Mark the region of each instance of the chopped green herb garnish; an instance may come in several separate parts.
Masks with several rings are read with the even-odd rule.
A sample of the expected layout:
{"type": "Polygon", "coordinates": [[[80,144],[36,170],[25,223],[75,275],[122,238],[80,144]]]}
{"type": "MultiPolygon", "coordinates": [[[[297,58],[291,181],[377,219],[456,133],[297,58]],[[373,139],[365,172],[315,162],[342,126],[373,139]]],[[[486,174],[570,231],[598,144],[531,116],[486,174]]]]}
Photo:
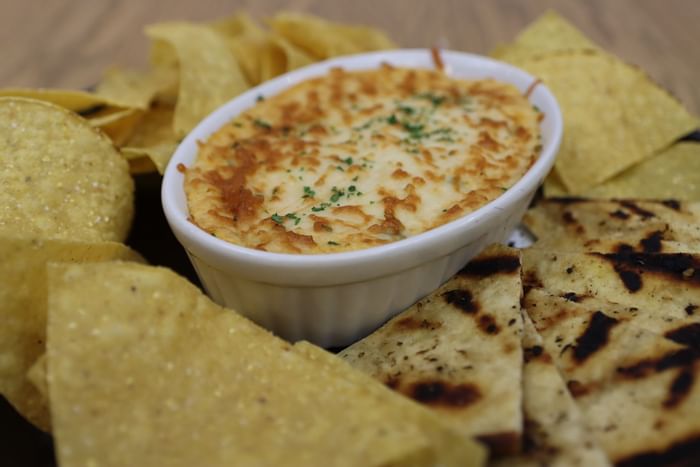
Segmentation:
{"type": "Polygon", "coordinates": [[[263,120],[259,119],[255,119],[253,123],[254,123],[254,125],[259,127],[261,128],[268,129],[268,130],[272,128],[272,126],[267,122],[263,120]]]}
{"type": "Polygon", "coordinates": [[[398,110],[408,115],[413,115],[416,111],[413,107],[401,105],[399,105],[398,108],[398,110]]]}
{"type": "Polygon", "coordinates": [[[303,198],[311,198],[315,196],[315,191],[313,190],[308,186],[304,186],[303,188],[304,194],[303,193],[303,198]]]}
{"type": "Polygon", "coordinates": [[[423,132],[424,126],[423,124],[413,124],[409,122],[403,122],[402,124],[404,129],[409,132],[411,138],[418,139],[424,136],[423,132]]]}
{"type": "Polygon", "coordinates": [[[285,217],[294,221],[294,225],[298,225],[300,223],[301,219],[294,213],[287,213],[285,217]]]}
{"type": "Polygon", "coordinates": [[[343,167],[338,165],[337,167],[336,165],[336,169],[340,171],[344,171],[344,168],[343,167]]]}
{"type": "Polygon", "coordinates": [[[432,104],[432,105],[436,107],[440,105],[447,99],[445,96],[441,96],[427,92],[420,94],[416,95],[417,98],[425,99],[429,100],[432,104]]]}
{"type": "Polygon", "coordinates": [[[256,98],[256,102],[260,102],[265,100],[265,97],[262,95],[258,95],[256,98]]]}
{"type": "Polygon", "coordinates": [[[355,192],[356,190],[356,189],[355,185],[351,185],[348,187],[348,191],[351,192],[355,192]]]}
{"type": "Polygon", "coordinates": [[[394,114],[391,114],[387,119],[387,123],[393,125],[398,123],[398,120],[394,114]]]}
{"type": "Polygon", "coordinates": [[[274,222],[281,225],[284,221],[284,218],[276,213],[272,215],[271,218],[274,222]]]}
{"type": "Polygon", "coordinates": [[[331,205],[329,204],[331,203],[326,203],[324,202],[317,206],[312,207],[311,210],[314,212],[319,212],[324,210],[331,205]]]}
{"type": "Polygon", "coordinates": [[[356,176],[351,180],[354,181],[358,181],[359,177],[360,176],[356,176]]]}
{"type": "Polygon", "coordinates": [[[348,158],[341,160],[346,164],[351,165],[353,164],[353,160],[352,157],[346,157],[348,158]]]}
{"type": "Polygon", "coordinates": [[[244,125],[240,122],[234,122],[233,125],[234,126],[238,128],[244,127],[242,126],[244,125]]]}
{"type": "Polygon", "coordinates": [[[332,245],[337,246],[340,244],[334,241],[328,241],[328,243],[327,241],[328,245],[332,245]]]}
{"type": "Polygon", "coordinates": [[[330,201],[335,203],[336,202],[343,196],[345,195],[344,191],[340,190],[339,191],[336,187],[332,187],[332,194],[330,198],[330,201]]]}

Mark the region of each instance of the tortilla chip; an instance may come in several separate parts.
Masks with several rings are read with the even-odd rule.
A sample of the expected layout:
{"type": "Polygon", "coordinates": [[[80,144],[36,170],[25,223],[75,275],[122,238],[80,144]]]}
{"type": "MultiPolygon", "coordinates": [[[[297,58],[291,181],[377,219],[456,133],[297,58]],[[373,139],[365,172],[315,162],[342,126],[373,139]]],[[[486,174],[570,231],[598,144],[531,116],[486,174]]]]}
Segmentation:
{"type": "Polygon", "coordinates": [[[0,173],[0,234],[20,236],[92,241],[123,241],[128,233],[133,213],[133,183],[128,171],[128,164],[104,135],[94,130],[87,121],[60,107],[41,101],[16,98],[0,98],[0,152],[5,166],[0,173]]]}
{"type": "Polygon", "coordinates": [[[563,197],[569,195],[568,191],[561,181],[561,179],[556,170],[556,168],[553,168],[548,175],[545,180],[543,186],[543,193],[545,197],[563,197]]]}
{"type": "Polygon", "coordinates": [[[143,117],[143,111],[136,109],[126,109],[103,116],[87,119],[93,127],[98,128],[106,134],[112,141],[114,145],[118,147],[124,144],[130,137],[143,117]]]}
{"type": "Polygon", "coordinates": [[[287,72],[313,63],[315,60],[311,55],[299,48],[283,37],[275,34],[271,34],[267,37],[262,49],[262,54],[260,57],[260,79],[264,81],[280,75],[287,72]]]}
{"type": "Polygon", "coordinates": [[[524,326],[523,347],[525,361],[523,371],[523,386],[524,436],[526,440],[522,454],[504,458],[491,464],[491,467],[560,466],[574,467],[605,466],[611,465],[607,457],[586,427],[583,416],[568,391],[564,381],[558,372],[548,351],[544,349],[542,341],[527,313],[523,317],[524,326]]]}
{"type": "Polygon", "coordinates": [[[71,241],[0,237],[0,273],[4,279],[0,283],[0,320],[3,324],[0,328],[0,391],[23,416],[43,430],[48,431],[50,426],[48,410],[45,399],[27,379],[28,371],[45,350],[46,334],[46,263],[52,261],[79,262],[106,261],[113,259],[131,259],[136,260],[140,257],[124,245],[116,243],[97,243],[93,244],[71,241]]]}
{"type": "Polygon", "coordinates": [[[49,271],[48,371],[52,421],[60,466],[87,465],[96,460],[105,465],[230,465],[233,458],[239,465],[325,465],[331,458],[337,466],[409,466],[431,465],[435,451],[422,427],[394,415],[365,386],[323,370],[312,361],[292,351],[291,346],[232,311],[221,308],[205,297],[196,287],[167,269],[120,263],[73,266],[52,266],[49,271]]]}
{"type": "Polygon", "coordinates": [[[700,453],[697,434],[700,429],[700,385],[692,384],[700,375],[700,354],[693,350],[674,343],[655,334],[605,314],[605,310],[591,309],[563,298],[555,307],[539,301],[529,294],[524,304],[543,338],[544,348],[549,351],[583,413],[588,427],[611,459],[617,465],[692,465],[700,453]]]}
{"type": "Polygon", "coordinates": [[[362,26],[349,26],[325,20],[315,16],[304,14],[288,12],[281,12],[268,21],[273,30],[290,41],[290,42],[318,59],[324,59],[336,56],[352,54],[367,51],[397,48],[396,44],[381,31],[370,27],[362,26]]]}
{"type": "Polygon", "coordinates": [[[163,78],[157,71],[149,72],[145,72],[115,68],[110,68],[105,74],[102,80],[97,86],[95,93],[107,99],[124,103],[131,108],[145,110],[149,108],[151,103],[162,89],[163,85],[163,78]]]}
{"type": "Polygon", "coordinates": [[[39,88],[35,89],[21,88],[6,88],[0,90],[0,97],[9,97],[33,99],[51,103],[72,111],[86,118],[98,116],[125,109],[129,107],[127,103],[118,102],[86,91],[55,89],[47,89],[39,88]]]}
{"type": "Polygon", "coordinates": [[[521,391],[522,355],[520,339],[522,328],[519,302],[521,286],[519,271],[520,265],[517,251],[495,244],[471,262],[456,276],[436,291],[391,320],[376,332],[342,351],[339,355],[356,368],[366,372],[395,390],[424,404],[452,422],[457,429],[486,443],[498,454],[513,453],[519,450],[522,430],[521,391]]]}
{"type": "MultiPolygon", "coordinates": [[[[130,162],[144,158],[152,160],[152,165],[139,166],[142,168],[153,167],[163,174],[166,167],[179,142],[173,130],[174,109],[166,105],[157,105],[145,113],[139,125],[121,150],[124,155],[130,162]]],[[[131,166],[133,174],[136,167],[131,166]]]]}
{"type": "Polygon", "coordinates": [[[596,45],[564,18],[554,11],[548,10],[518,35],[513,44],[502,46],[491,52],[491,56],[498,59],[516,64],[523,60],[534,56],[543,55],[554,52],[566,51],[595,50],[599,49],[596,45]]]}
{"type": "Polygon", "coordinates": [[[634,251],[651,253],[700,252],[700,203],[685,203],[674,200],[656,201],[621,200],[596,200],[581,198],[551,198],[539,202],[535,207],[527,211],[523,219],[524,224],[537,238],[536,248],[560,251],[592,251],[606,253],[622,251],[634,251]],[[695,228],[688,228],[692,224],[695,228]]]}
{"type": "Polygon", "coordinates": [[[653,83],[644,73],[610,56],[587,51],[554,53],[522,61],[520,66],[541,79],[554,93],[562,109],[564,120],[564,139],[555,164],[558,175],[569,193],[577,195],[586,193],[592,188],[640,162],[649,158],[698,126],[698,119],[690,115],[675,98],[653,83]]]}
{"type": "Polygon", "coordinates": [[[691,201],[700,201],[700,145],[696,142],[680,142],[648,159],[632,167],[586,192],[587,196],[598,198],[627,198],[666,199],[670,198],[691,201]]]}
{"type": "Polygon", "coordinates": [[[650,310],[662,310],[666,316],[681,315],[700,303],[700,255],[678,253],[674,254],[620,253],[582,253],[552,252],[531,248],[522,251],[524,285],[529,288],[543,288],[556,295],[570,294],[596,297],[630,307],[643,307],[650,310]]]}
{"type": "Polygon", "coordinates": [[[206,116],[219,106],[246,90],[248,86],[239,66],[222,36],[206,26],[174,22],[157,24],[146,27],[146,32],[151,37],[169,43],[176,52],[180,71],[178,95],[174,119],[174,132],[179,137],[184,136],[206,116]]]}
{"type": "Polygon", "coordinates": [[[347,363],[340,358],[306,341],[295,343],[293,350],[297,353],[314,362],[319,372],[325,372],[332,377],[339,377],[358,385],[366,388],[387,411],[393,411],[398,417],[421,426],[435,447],[437,464],[444,466],[455,466],[464,467],[468,465],[482,465],[486,461],[487,451],[470,437],[461,434],[445,419],[407,398],[399,397],[383,384],[365,373],[355,370],[347,363]]]}

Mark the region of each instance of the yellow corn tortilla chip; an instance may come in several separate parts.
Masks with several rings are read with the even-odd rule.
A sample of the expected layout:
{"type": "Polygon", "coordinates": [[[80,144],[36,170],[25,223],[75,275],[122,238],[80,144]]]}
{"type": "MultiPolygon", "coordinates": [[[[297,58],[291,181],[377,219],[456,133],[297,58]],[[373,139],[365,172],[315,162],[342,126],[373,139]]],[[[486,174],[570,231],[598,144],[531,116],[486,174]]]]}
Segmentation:
{"type": "Polygon", "coordinates": [[[552,54],[526,60],[519,65],[541,79],[553,91],[562,109],[564,121],[564,139],[555,166],[561,180],[571,194],[581,194],[651,156],[698,126],[698,119],[692,116],[672,96],[649,80],[644,73],[610,56],[588,51],[577,51],[552,54]]]}
{"type": "Polygon", "coordinates": [[[145,113],[141,121],[129,139],[120,150],[131,163],[145,157],[153,161],[150,165],[142,163],[137,166],[131,165],[132,174],[138,168],[144,170],[149,166],[155,168],[162,174],[179,142],[175,135],[172,125],[174,116],[174,109],[166,105],[156,105],[145,113]]]}
{"type": "Polygon", "coordinates": [[[0,98],[0,153],[4,166],[0,176],[0,234],[91,241],[123,241],[128,233],[133,213],[133,181],[129,175],[127,163],[114,147],[109,139],[90,126],[89,122],[62,108],[43,101],[15,98],[0,98]]]}
{"type": "Polygon", "coordinates": [[[319,59],[324,59],[335,56],[352,54],[367,51],[396,48],[396,44],[381,31],[370,27],[362,26],[350,26],[332,22],[312,15],[288,12],[281,12],[270,19],[269,23],[273,30],[297,46],[319,59]]]}
{"type": "MultiPolygon", "coordinates": [[[[679,142],[648,159],[633,166],[614,177],[586,191],[584,195],[591,198],[601,198],[672,199],[684,201],[700,201],[700,144],[695,142],[679,142]]],[[[546,197],[564,196],[568,194],[565,188],[554,171],[547,178],[544,184],[544,193],[546,197]]]]}
{"type": "Polygon", "coordinates": [[[87,119],[93,127],[98,128],[108,136],[117,147],[123,145],[130,137],[141,120],[143,115],[143,111],[134,108],[132,109],[126,109],[103,116],[87,119]]]}
{"type": "Polygon", "coordinates": [[[47,298],[46,265],[50,261],[79,262],[106,261],[114,259],[139,260],[139,256],[127,247],[118,243],[88,243],[58,240],[0,237],[0,274],[4,278],[0,283],[0,323],[0,391],[23,416],[43,430],[48,431],[50,427],[48,410],[45,398],[27,378],[29,369],[45,351],[46,333],[46,302],[47,298]]]}
{"type": "Polygon", "coordinates": [[[163,86],[164,77],[156,70],[148,72],[144,72],[117,68],[111,68],[105,74],[102,80],[96,87],[95,94],[109,100],[124,103],[130,107],[136,109],[147,110],[152,102],[161,90],[163,86]]]}
{"type": "Polygon", "coordinates": [[[216,108],[247,89],[248,85],[238,64],[222,36],[206,26],[175,22],[151,25],[145,29],[150,37],[169,43],[176,52],[179,66],[179,88],[173,126],[176,135],[180,137],[185,135],[202,119],[216,108]]]}
{"type": "Polygon", "coordinates": [[[124,263],[95,264],[89,265],[52,265],[49,269],[48,375],[53,429],[60,466],[88,465],[98,460],[101,465],[229,466],[234,459],[237,465],[417,466],[434,464],[435,451],[423,428],[386,410],[364,385],[320,369],[316,363],[294,352],[291,346],[234,312],[215,305],[194,286],[167,269],[124,263]]]}
{"type": "Polygon", "coordinates": [[[517,64],[521,61],[530,57],[566,50],[595,50],[599,48],[564,18],[553,10],[548,10],[533,22],[515,38],[514,43],[498,47],[490,54],[495,58],[517,64]]]}
{"type": "Polygon", "coordinates": [[[210,27],[225,38],[226,42],[241,68],[248,83],[255,85],[261,83],[260,72],[260,68],[261,54],[266,43],[266,33],[248,14],[240,13],[230,17],[210,23],[210,27]]]}
{"type": "Polygon", "coordinates": [[[266,39],[262,47],[260,58],[260,78],[262,82],[287,72],[307,65],[312,63],[316,60],[310,55],[301,49],[297,47],[283,37],[275,34],[270,34],[266,39]]]}
{"type": "Polygon", "coordinates": [[[87,91],[56,89],[49,89],[39,88],[35,89],[21,88],[6,88],[0,90],[0,97],[12,97],[33,99],[48,102],[72,111],[86,118],[104,115],[117,111],[129,108],[128,103],[116,101],[87,91]]]}

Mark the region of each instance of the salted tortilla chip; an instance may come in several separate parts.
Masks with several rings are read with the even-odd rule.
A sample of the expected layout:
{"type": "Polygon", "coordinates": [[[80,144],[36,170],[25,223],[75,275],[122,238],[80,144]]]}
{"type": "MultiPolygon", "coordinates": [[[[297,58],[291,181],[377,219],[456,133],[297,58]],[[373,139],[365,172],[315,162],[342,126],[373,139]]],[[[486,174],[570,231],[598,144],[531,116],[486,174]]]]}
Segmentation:
{"type": "Polygon", "coordinates": [[[564,18],[553,10],[548,10],[533,22],[524,30],[520,32],[512,44],[504,45],[491,52],[491,57],[517,64],[522,60],[539,55],[543,55],[554,52],[580,50],[594,50],[599,49],[596,45],[564,18]]]}
{"type": "Polygon", "coordinates": [[[91,117],[108,114],[119,110],[123,110],[129,107],[128,103],[116,101],[87,91],[37,88],[33,89],[25,88],[6,88],[0,90],[0,97],[11,97],[33,99],[51,103],[72,111],[86,118],[91,117]]]}
{"type": "Polygon", "coordinates": [[[216,108],[247,89],[248,85],[238,64],[222,36],[206,26],[193,24],[172,22],[152,25],[146,28],[146,33],[152,38],[168,42],[176,52],[179,66],[179,89],[174,119],[174,132],[179,137],[184,136],[202,119],[216,108]]]}
{"type": "Polygon", "coordinates": [[[47,360],[46,353],[42,353],[30,367],[26,375],[27,380],[36,388],[43,401],[42,403],[48,408],[49,407],[48,396],[49,398],[48,391],[47,368],[47,360]]]}
{"type": "Polygon", "coordinates": [[[151,103],[162,89],[164,77],[157,71],[152,71],[146,72],[116,68],[111,68],[105,72],[101,82],[96,87],[95,93],[107,99],[125,103],[131,108],[144,110],[148,109],[151,103]]]}
{"type": "Polygon", "coordinates": [[[305,66],[314,62],[314,58],[306,52],[293,44],[283,37],[275,34],[270,34],[265,40],[260,58],[260,79],[264,81],[301,67],[305,66]]]}
{"type": "Polygon", "coordinates": [[[127,259],[136,260],[140,257],[124,245],[117,243],[88,243],[59,240],[46,240],[23,238],[0,237],[0,274],[4,278],[0,283],[0,323],[0,391],[23,416],[43,430],[48,431],[50,427],[48,410],[45,399],[37,389],[27,378],[28,371],[45,351],[46,333],[46,264],[51,261],[80,262],[106,261],[114,259],[127,259]]]}
{"type": "Polygon", "coordinates": [[[495,244],[471,262],[462,271],[436,291],[394,318],[377,331],[342,351],[339,355],[356,368],[366,372],[395,390],[425,405],[451,421],[459,430],[489,444],[496,454],[513,453],[519,450],[522,431],[521,391],[522,353],[520,338],[522,327],[519,302],[521,287],[518,251],[495,244]]]}
{"type": "Polygon", "coordinates": [[[595,297],[631,307],[643,307],[650,310],[663,310],[664,314],[671,316],[685,313],[700,304],[700,255],[680,253],[660,253],[656,254],[640,253],[583,253],[553,252],[531,248],[522,251],[523,273],[523,282],[526,287],[543,288],[549,292],[558,295],[570,293],[595,297]]]}
{"type": "Polygon", "coordinates": [[[143,110],[135,109],[126,109],[106,115],[88,119],[91,126],[98,128],[106,134],[112,141],[114,145],[118,147],[124,144],[131,136],[140,122],[143,116],[143,110]]]}
{"type": "Polygon", "coordinates": [[[621,251],[634,251],[651,253],[700,252],[700,203],[686,203],[670,199],[662,201],[616,200],[598,200],[582,198],[552,198],[539,201],[535,207],[526,212],[522,222],[537,238],[536,248],[560,251],[592,251],[606,253],[621,251]]]}
{"type": "Polygon", "coordinates": [[[606,314],[604,310],[592,309],[564,299],[555,306],[537,300],[529,294],[524,303],[543,339],[544,348],[552,355],[559,370],[567,381],[567,386],[582,410],[587,425],[606,453],[616,465],[691,465],[700,453],[697,436],[700,425],[700,385],[692,384],[700,375],[700,355],[694,350],[674,343],[662,337],[606,314]]]}
{"type": "Polygon", "coordinates": [[[632,167],[586,192],[587,196],[599,198],[629,198],[664,199],[671,198],[690,201],[700,201],[700,144],[693,142],[679,142],[648,159],[632,167]]]}
{"type": "Polygon", "coordinates": [[[162,174],[179,142],[173,130],[174,109],[166,105],[157,105],[147,111],[144,115],[140,123],[131,136],[120,150],[130,162],[144,158],[152,160],[152,165],[132,166],[132,174],[137,166],[146,169],[150,166],[156,169],[162,174]]]}
{"type": "Polygon", "coordinates": [[[524,362],[523,373],[523,402],[525,443],[521,454],[501,459],[491,463],[492,467],[516,467],[563,466],[570,467],[607,466],[611,465],[607,457],[586,427],[581,412],[571,396],[548,351],[544,349],[542,339],[526,313],[523,317],[524,328],[523,341],[524,362]]]}
{"type": "Polygon", "coordinates": [[[649,158],[698,126],[698,119],[689,114],[676,99],[653,83],[644,73],[610,56],[588,51],[553,53],[525,60],[519,65],[542,80],[554,93],[562,110],[564,119],[564,138],[555,165],[557,173],[569,193],[577,195],[587,193],[591,188],[608,180],[632,166],[649,158]]]}
{"type": "Polygon", "coordinates": [[[444,418],[405,397],[399,397],[383,384],[365,373],[353,369],[350,365],[340,358],[306,341],[296,342],[293,348],[295,352],[314,362],[319,372],[327,372],[329,376],[343,378],[353,383],[363,387],[374,396],[381,405],[387,412],[392,411],[399,417],[421,426],[435,447],[437,465],[464,467],[468,465],[482,465],[486,460],[488,451],[470,437],[461,434],[444,418]]]}
{"type": "Polygon", "coordinates": [[[381,31],[370,27],[362,26],[350,26],[332,22],[312,15],[288,12],[280,12],[268,21],[274,31],[287,39],[293,44],[306,51],[318,59],[324,59],[335,56],[352,54],[367,51],[396,48],[396,44],[381,31]]]}
{"type": "Polygon", "coordinates": [[[49,269],[48,372],[52,420],[59,464],[65,467],[90,464],[98,458],[101,465],[230,465],[233,458],[239,465],[273,465],[302,466],[327,464],[330,458],[337,466],[415,466],[432,464],[435,454],[424,427],[410,423],[387,410],[366,386],[324,370],[311,360],[292,351],[292,346],[238,315],[211,302],[196,287],[167,269],[123,263],[109,263],[74,266],[55,266],[49,269]]]}
{"type": "Polygon", "coordinates": [[[123,241],[128,234],[133,213],[133,181],[129,175],[127,163],[114,147],[109,139],[91,127],[87,121],[62,108],[46,102],[16,98],[0,98],[0,152],[4,166],[0,178],[0,234],[87,241],[123,241]]]}

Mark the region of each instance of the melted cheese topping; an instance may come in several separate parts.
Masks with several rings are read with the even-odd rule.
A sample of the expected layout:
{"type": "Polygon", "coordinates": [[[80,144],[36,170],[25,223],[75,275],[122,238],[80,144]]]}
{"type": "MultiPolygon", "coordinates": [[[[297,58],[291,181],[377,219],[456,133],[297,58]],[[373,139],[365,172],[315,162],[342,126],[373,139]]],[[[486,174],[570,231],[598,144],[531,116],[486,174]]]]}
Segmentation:
{"type": "Polygon", "coordinates": [[[201,144],[196,164],[186,170],[185,188],[192,221],[207,232],[236,244],[268,251],[290,253],[317,253],[355,250],[387,243],[425,232],[479,208],[513,185],[534,162],[540,149],[539,121],[541,116],[514,86],[491,80],[466,81],[453,79],[438,71],[394,68],[387,65],[377,70],[349,72],[334,68],[328,75],[305,81],[248,109],[201,144]]]}

